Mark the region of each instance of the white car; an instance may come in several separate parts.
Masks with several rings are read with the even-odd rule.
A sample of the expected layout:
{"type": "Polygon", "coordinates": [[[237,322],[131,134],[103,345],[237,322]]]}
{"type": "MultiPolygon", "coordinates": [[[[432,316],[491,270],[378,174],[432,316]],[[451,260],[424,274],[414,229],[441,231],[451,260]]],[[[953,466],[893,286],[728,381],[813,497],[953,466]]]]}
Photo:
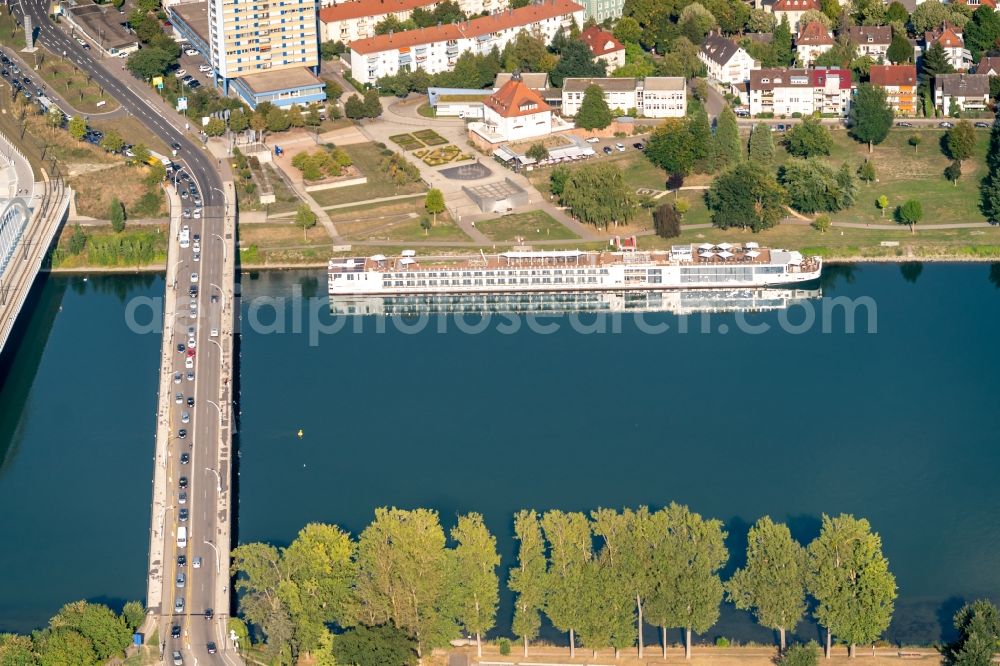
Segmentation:
{"type": "Polygon", "coordinates": [[[587,144],[588,143],[597,143],[600,141],[599,137],[594,136],[596,137],[590,137],[586,139],[587,144]]]}
{"type": "Polygon", "coordinates": [[[195,49],[191,48],[189,48],[185,50],[185,54],[189,56],[198,56],[199,52],[195,49]]]}
{"type": "Polygon", "coordinates": [[[185,368],[190,369],[194,368],[194,359],[191,357],[187,357],[185,360],[185,368]]]}
{"type": "Polygon", "coordinates": [[[205,64],[207,65],[201,65],[198,67],[198,71],[204,73],[208,73],[212,72],[212,66],[205,64]]]}
{"type": "Polygon", "coordinates": [[[191,283],[198,283],[199,277],[198,273],[194,271],[191,275],[191,283]]]}
{"type": "Polygon", "coordinates": [[[217,328],[212,328],[210,332],[210,337],[218,337],[219,335],[219,329],[217,328]]]}
{"type": "Polygon", "coordinates": [[[202,215],[202,213],[200,209],[196,209],[193,213],[193,218],[196,219],[201,219],[202,215]]]}
{"type": "Polygon", "coordinates": [[[181,78],[187,75],[187,74],[186,70],[182,69],[178,69],[174,74],[175,78],[181,78]]]}
{"type": "Polygon", "coordinates": [[[188,339],[188,343],[187,346],[192,349],[196,348],[196,342],[195,338],[192,337],[188,339]]]}
{"type": "Polygon", "coordinates": [[[624,152],[625,150],[625,146],[621,143],[616,143],[615,145],[616,149],[620,152],[624,152]]]}
{"type": "Polygon", "coordinates": [[[197,569],[201,568],[202,564],[202,558],[199,556],[193,558],[192,563],[193,568],[197,569]]]}
{"type": "Polygon", "coordinates": [[[86,46],[86,42],[84,39],[77,37],[75,40],[76,42],[82,46],[86,46]]]}

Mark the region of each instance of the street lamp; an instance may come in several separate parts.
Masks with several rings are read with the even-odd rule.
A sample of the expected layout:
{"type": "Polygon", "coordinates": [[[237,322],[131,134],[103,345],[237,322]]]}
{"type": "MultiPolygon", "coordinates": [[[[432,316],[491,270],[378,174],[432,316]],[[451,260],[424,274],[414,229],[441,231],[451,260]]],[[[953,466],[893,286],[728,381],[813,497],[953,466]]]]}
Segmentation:
{"type": "Polygon", "coordinates": [[[225,208],[225,215],[228,215],[229,209],[229,204],[225,194],[221,189],[213,186],[209,189],[219,192],[221,196],[222,195],[225,208]]]}
{"type": "MultiPolygon", "coordinates": [[[[225,292],[217,285],[213,283],[209,283],[211,287],[212,287],[218,290],[222,299],[222,309],[225,313],[226,303],[226,299],[225,292]]],[[[223,244],[224,252],[224,258],[225,256],[225,244],[223,244]]],[[[217,233],[212,235],[214,235],[218,237],[217,233]]]]}
{"type": "Polygon", "coordinates": [[[215,545],[209,540],[204,540],[203,543],[208,546],[212,547],[213,550],[216,556],[217,570],[217,575],[220,575],[221,571],[221,567],[220,558],[219,552],[215,545]]]}
{"type": "MultiPolygon", "coordinates": [[[[219,417],[219,427],[220,435],[223,428],[221,408],[218,404],[211,400],[206,399],[206,401],[217,409],[219,417]]],[[[219,491],[221,494],[221,479],[219,482],[219,491]]],[[[211,471],[215,472],[215,469],[205,468],[211,471]]],[[[216,471],[216,475],[218,478],[218,474],[216,471]]]]}
{"type": "MultiPolygon", "coordinates": [[[[205,470],[213,473],[217,480],[217,494],[221,494],[222,490],[221,485],[221,478],[217,470],[209,467],[205,467],[205,470]]],[[[220,414],[221,417],[221,411],[220,414]]]]}
{"type": "MultiPolygon", "coordinates": [[[[227,258],[227,249],[226,244],[222,236],[218,234],[214,233],[212,235],[219,239],[222,244],[224,258],[224,262],[227,258]]],[[[228,204],[227,205],[228,208],[228,204]]]]}

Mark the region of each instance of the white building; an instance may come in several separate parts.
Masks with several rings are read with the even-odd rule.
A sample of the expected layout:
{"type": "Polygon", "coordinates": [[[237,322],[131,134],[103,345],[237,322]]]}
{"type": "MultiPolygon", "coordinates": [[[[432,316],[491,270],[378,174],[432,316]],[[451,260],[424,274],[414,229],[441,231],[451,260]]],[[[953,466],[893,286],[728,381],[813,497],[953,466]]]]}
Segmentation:
{"type": "Polygon", "coordinates": [[[944,50],[952,67],[958,71],[968,71],[973,63],[971,53],[965,46],[962,31],[946,22],[941,28],[933,31],[926,32],[924,39],[924,54],[936,42],[940,43],[944,50]]]}
{"type": "Polygon", "coordinates": [[[582,31],[580,38],[587,45],[595,59],[604,61],[607,66],[607,72],[611,73],[616,69],[625,66],[625,47],[613,34],[596,26],[591,26],[582,31]]]}
{"type": "Polygon", "coordinates": [[[791,116],[797,113],[804,116],[816,113],[846,116],[849,112],[852,89],[850,70],[826,68],[806,69],[770,68],[751,71],[749,87],[750,115],[772,114],[776,117],[791,116]]]}
{"type": "Polygon", "coordinates": [[[537,92],[528,87],[521,79],[517,73],[498,90],[483,100],[483,123],[470,123],[469,130],[491,145],[510,142],[514,143],[534,138],[548,136],[552,131],[552,109],[537,92]]]}
{"type": "Polygon", "coordinates": [[[944,114],[950,114],[955,108],[959,111],[982,111],[986,109],[990,99],[989,74],[974,74],[954,73],[952,74],[939,74],[934,77],[934,106],[944,114]]]}
{"type": "MultiPolygon", "coordinates": [[[[455,0],[463,12],[468,16],[478,16],[485,11],[492,13],[505,10],[509,7],[509,0],[455,0]]],[[[362,4],[367,6],[369,11],[373,11],[372,16],[382,13],[391,13],[376,7],[381,3],[368,0],[342,0],[338,2],[334,0],[320,0],[319,5],[322,8],[337,6],[343,4],[362,4]]],[[[438,0],[414,5],[413,8],[420,6],[431,8],[438,0]]],[[[385,5],[400,4],[389,0],[385,5]]]]}
{"type": "Polygon", "coordinates": [[[811,10],[821,11],[821,6],[818,0],[777,0],[771,4],[766,2],[762,5],[765,10],[770,11],[775,15],[776,22],[780,24],[783,18],[787,18],[789,26],[793,34],[797,34],[804,26],[801,25],[801,18],[804,13],[811,10]]]}
{"type": "Polygon", "coordinates": [[[847,31],[849,40],[857,46],[859,55],[868,55],[874,60],[886,60],[887,52],[892,40],[892,28],[888,26],[850,26],[847,31]]]}
{"type": "Polygon", "coordinates": [[[830,50],[834,44],[834,39],[824,25],[818,21],[812,21],[803,28],[796,40],[796,49],[799,62],[803,65],[811,66],[818,56],[830,50]]]}
{"type": "Polygon", "coordinates": [[[726,38],[714,33],[706,36],[699,49],[698,57],[706,66],[708,78],[726,84],[738,84],[748,80],[751,71],[759,65],[743,48],[726,38]]]}
{"type": "Polygon", "coordinates": [[[323,7],[319,12],[322,41],[340,41],[348,45],[356,40],[375,36],[375,27],[391,16],[401,21],[409,19],[414,9],[419,8],[431,9],[438,0],[356,0],[323,7]]]}
{"type": "Polygon", "coordinates": [[[451,70],[460,55],[467,52],[485,54],[496,48],[501,51],[523,29],[537,34],[548,44],[561,29],[569,30],[575,23],[579,28],[583,21],[583,6],[569,0],[545,0],[544,2],[462,22],[376,36],[352,42],[350,58],[352,76],[361,83],[374,83],[379,78],[419,68],[430,74],[451,70]]]}
{"type": "Polygon", "coordinates": [[[561,114],[566,117],[575,116],[581,106],[586,88],[595,84],[603,90],[605,100],[611,110],[620,114],[635,115],[652,118],[683,117],[686,112],[686,83],[684,77],[647,77],[643,79],[617,77],[613,78],[566,78],[563,84],[561,114]]]}

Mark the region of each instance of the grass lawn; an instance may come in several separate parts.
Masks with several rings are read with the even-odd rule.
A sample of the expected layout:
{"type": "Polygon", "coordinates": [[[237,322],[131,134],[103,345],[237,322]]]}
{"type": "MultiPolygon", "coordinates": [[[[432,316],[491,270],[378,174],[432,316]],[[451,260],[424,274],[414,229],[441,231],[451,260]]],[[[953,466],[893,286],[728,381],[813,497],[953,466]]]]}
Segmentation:
{"type": "Polygon", "coordinates": [[[148,187],[143,181],[148,171],[145,167],[128,166],[123,164],[104,169],[84,172],[70,178],[69,183],[76,193],[76,205],[80,215],[105,220],[109,219],[109,211],[111,200],[116,196],[124,204],[129,217],[140,218],[165,217],[167,213],[165,198],[159,186],[148,187]]]}
{"type": "Polygon", "coordinates": [[[330,248],[328,236],[324,227],[318,223],[303,234],[303,230],[293,224],[293,218],[288,218],[282,221],[270,221],[266,223],[240,224],[239,229],[239,238],[241,246],[255,245],[262,250],[296,249],[300,250],[308,249],[312,246],[319,246],[328,252],[330,248]]]}
{"type": "Polygon", "coordinates": [[[537,240],[548,240],[571,239],[579,237],[569,229],[553,218],[545,211],[539,210],[506,215],[494,219],[478,221],[475,227],[492,240],[499,241],[514,241],[518,236],[528,241],[537,240]]]}
{"type": "Polygon", "coordinates": [[[417,112],[420,116],[428,118],[435,118],[436,114],[435,109],[427,103],[423,103],[417,108],[417,112]]]}
{"type": "Polygon", "coordinates": [[[11,16],[9,8],[6,4],[0,7],[0,44],[7,46],[11,46],[19,50],[25,47],[24,33],[22,28],[18,26],[11,16]]]}
{"type": "Polygon", "coordinates": [[[64,225],[60,232],[52,259],[53,267],[64,269],[82,268],[95,266],[129,268],[165,264],[167,249],[167,225],[144,225],[128,226],[122,233],[116,233],[109,225],[82,227],[88,239],[83,250],[79,255],[71,255],[68,250],[69,240],[75,231],[75,225],[64,225]]]}
{"type": "Polygon", "coordinates": [[[421,180],[402,185],[398,185],[385,174],[380,167],[379,163],[382,158],[379,147],[372,143],[365,143],[341,146],[351,157],[354,165],[369,179],[366,184],[318,191],[310,194],[321,206],[329,206],[412,193],[422,192],[427,189],[421,180]]]}
{"type": "Polygon", "coordinates": [[[426,231],[420,225],[421,218],[428,217],[421,198],[403,200],[329,211],[330,216],[338,231],[346,239],[356,241],[368,241],[372,240],[401,242],[433,240],[448,241],[468,241],[472,240],[452,221],[448,213],[439,214],[435,224],[426,231]]]}
{"type": "Polygon", "coordinates": [[[424,147],[423,143],[416,139],[410,134],[399,134],[388,137],[390,140],[400,146],[404,151],[412,151],[424,147]]]}
{"type": "Polygon", "coordinates": [[[448,143],[448,140],[439,135],[437,132],[431,129],[425,129],[414,132],[413,136],[428,146],[436,146],[448,143]]]}
{"type": "Polygon", "coordinates": [[[170,149],[162,138],[152,132],[134,117],[130,116],[126,118],[104,119],[92,119],[88,124],[93,127],[106,132],[110,129],[115,129],[127,143],[135,145],[140,143],[146,145],[150,149],[164,155],[170,156],[170,149]]]}
{"type": "Polygon", "coordinates": [[[23,54],[25,61],[64,99],[77,110],[85,114],[109,112],[118,108],[119,104],[110,94],[106,94],[97,82],[93,80],[73,63],[56,56],[44,49],[40,49],[33,54],[23,54]],[[104,102],[103,106],[96,106],[100,102],[104,102]]]}
{"type": "MultiPolygon", "coordinates": [[[[608,163],[612,164],[621,170],[626,181],[637,189],[642,188],[661,190],[666,189],[666,176],[665,172],[648,161],[642,152],[628,146],[625,152],[614,152],[608,156],[598,152],[598,157],[562,165],[572,169],[579,168],[584,165],[608,163]]],[[[555,166],[536,169],[525,174],[536,188],[542,192],[547,192],[550,175],[555,166]]]]}

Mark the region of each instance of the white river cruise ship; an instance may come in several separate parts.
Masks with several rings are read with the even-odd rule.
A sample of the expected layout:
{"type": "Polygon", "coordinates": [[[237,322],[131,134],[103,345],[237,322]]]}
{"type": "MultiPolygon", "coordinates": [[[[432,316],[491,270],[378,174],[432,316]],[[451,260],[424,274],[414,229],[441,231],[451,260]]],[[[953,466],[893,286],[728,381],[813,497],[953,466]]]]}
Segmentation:
{"type": "Polygon", "coordinates": [[[807,257],[796,251],[761,248],[755,243],[675,245],[668,251],[644,251],[586,252],[577,250],[511,251],[498,254],[485,254],[450,263],[422,263],[413,250],[404,250],[400,257],[373,256],[330,260],[328,276],[329,293],[335,295],[383,295],[441,293],[569,292],[580,291],[703,289],[792,285],[813,281],[820,277],[822,261],[818,256],[807,257]]]}

